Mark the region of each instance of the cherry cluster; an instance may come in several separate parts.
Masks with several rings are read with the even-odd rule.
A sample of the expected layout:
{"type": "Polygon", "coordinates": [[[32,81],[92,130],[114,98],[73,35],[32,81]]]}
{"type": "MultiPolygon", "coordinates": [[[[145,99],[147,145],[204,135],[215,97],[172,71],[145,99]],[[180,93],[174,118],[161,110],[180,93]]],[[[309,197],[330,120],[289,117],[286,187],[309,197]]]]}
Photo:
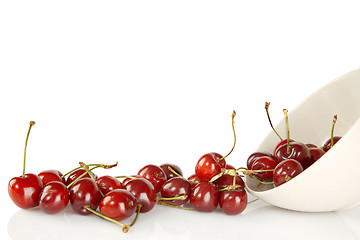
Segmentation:
{"type": "Polygon", "coordinates": [[[250,176],[258,180],[260,184],[272,184],[276,187],[292,179],[310,166],[326,153],[329,149],[333,147],[336,142],[342,138],[338,136],[333,136],[335,124],[337,120],[337,115],[334,116],[332,126],[331,137],[324,143],[322,147],[319,147],[314,144],[305,144],[301,142],[290,139],[288,116],[288,111],[284,109],[285,118],[287,129],[287,139],[282,139],[273,126],[270,119],[268,110],[270,103],[266,102],[265,107],[270,124],[273,130],[281,141],[275,146],[273,153],[265,152],[255,152],[250,155],[247,160],[247,167],[250,171],[250,176]]]}

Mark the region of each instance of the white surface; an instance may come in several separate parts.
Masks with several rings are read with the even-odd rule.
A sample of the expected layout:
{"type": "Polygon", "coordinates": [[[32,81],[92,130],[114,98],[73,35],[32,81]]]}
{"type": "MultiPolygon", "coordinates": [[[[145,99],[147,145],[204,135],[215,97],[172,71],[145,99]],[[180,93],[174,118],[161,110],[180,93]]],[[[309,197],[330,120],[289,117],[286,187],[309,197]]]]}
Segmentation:
{"type": "Polygon", "coordinates": [[[240,216],[230,217],[219,213],[205,214],[158,207],[149,213],[141,216],[137,225],[126,235],[119,232],[117,227],[96,217],[80,217],[68,212],[52,216],[35,211],[25,211],[17,209],[7,195],[7,184],[11,177],[20,175],[24,142],[29,120],[36,121],[29,140],[27,171],[37,173],[45,169],[55,168],[65,172],[77,165],[78,161],[112,163],[118,159],[119,167],[106,173],[117,175],[136,173],[144,164],[173,162],[181,166],[186,176],[193,173],[196,160],[206,152],[216,151],[225,155],[232,146],[231,115],[233,109],[237,111],[236,128],[238,139],[237,145],[228,162],[236,166],[245,166],[246,159],[257,147],[270,130],[264,109],[264,101],[271,101],[270,111],[274,124],[283,118],[282,108],[290,110],[310,94],[333,79],[360,66],[360,37],[357,30],[360,19],[358,1],[303,1],[296,3],[288,1],[183,1],[179,2],[159,1],[96,2],[92,1],[0,1],[0,158],[3,164],[1,200],[3,206],[1,232],[1,239],[31,236],[38,239],[71,239],[75,236],[92,239],[101,234],[110,234],[109,239],[121,237],[152,239],[198,239],[200,235],[211,239],[246,236],[249,240],[264,234],[270,239],[287,239],[291,235],[299,239],[320,237],[334,239],[359,239],[359,208],[339,213],[308,214],[282,210],[259,201],[255,202],[240,216]]]}
{"type": "MultiPolygon", "coordinates": [[[[329,139],[329,126],[325,123],[335,115],[342,116],[336,123],[334,134],[343,137],[327,153],[292,181],[270,190],[264,191],[263,187],[258,187],[258,181],[250,177],[246,177],[247,189],[251,194],[273,205],[292,210],[312,212],[324,212],[348,209],[360,203],[360,189],[358,185],[358,170],[360,166],[360,157],[357,153],[360,143],[360,97],[359,93],[360,85],[360,68],[340,76],[307,98],[291,111],[288,118],[292,119],[291,126],[295,131],[291,131],[291,138],[304,143],[311,143],[322,146],[325,141],[329,139]],[[351,166],[345,171],[338,170],[340,166],[351,166]],[[333,180],[336,174],[336,181],[333,180]]],[[[258,147],[258,151],[267,151],[272,153],[279,140],[272,131],[258,147]]],[[[286,126],[285,121],[281,121],[275,126],[281,136],[286,136],[286,126]]],[[[272,185],[265,185],[266,190],[272,185]]]]}

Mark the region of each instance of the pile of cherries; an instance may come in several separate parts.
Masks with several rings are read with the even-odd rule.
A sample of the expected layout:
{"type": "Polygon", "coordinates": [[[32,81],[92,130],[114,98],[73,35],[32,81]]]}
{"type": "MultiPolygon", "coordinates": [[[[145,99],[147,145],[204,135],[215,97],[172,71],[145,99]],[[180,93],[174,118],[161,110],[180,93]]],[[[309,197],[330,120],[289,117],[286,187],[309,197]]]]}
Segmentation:
{"type": "Polygon", "coordinates": [[[19,207],[25,209],[38,207],[44,212],[50,214],[58,213],[65,209],[69,202],[74,212],[83,215],[94,214],[121,226],[123,232],[127,232],[136,222],[140,213],[149,212],[157,204],[188,210],[194,210],[202,212],[211,212],[219,207],[225,214],[232,215],[240,214],[247,207],[248,201],[242,174],[249,174],[261,183],[272,183],[276,186],[288,181],[309,166],[339,139],[334,137],[322,150],[312,145],[306,145],[289,139],[281,141],[276,148],[273,154],[262,152],[257,152],[251,155],[247,162],[248,168],[241,168],[237,169],[226,163],[226,159],[234,149],[236,142],[236,137],[234,127],[234,118],[236,114],[234,110],[232,117],[232,125],[234,136],[234,145],[226,157],[214,152],[203,155],[198,161],[195,167],[195,173],[188,178],[184,178],[181,168],[175,164],[166,163],[159,166],[150,164],[140,169],[137,174],[128,176],[114,176],[106,175],[99,177],[93,172],[97,168],[109,169],[117,166],[117,162],[113,165],[95,164],[87,164],[80,162],[78,167],[64,174],[57,170],[46,170],[37,174],[25,173],[26,150],[30,131],[35,122],[31,121],[26,137],[24,154],[23,171],[21,176],[12,178],[8,185],[8,193],[13,202],[19,207]],[[128,218],[135,215],[130,225],[119,222],[128,218]]]}
{"type": "Polygon", "coordinates": [[[333,136],[335,124],[337,120],[337,115],[334,116],[332,127],[331,136],[324,144],[321,148],[313,144],[305,144],[301,142],[290,139],[288,116],[288,112],[285,108],[284,111],[287,129],[287,139],[282,139],[273,126],[270,119],[268,110],[270,103],[266,102],[265,107],[271,127],[280,139],[280,141],[276,146],[273,153],[265,152],[255,152],[250,155],[247,160],[247,167],[250,171],[250,176],[258,180],[260,184],[272,184],[276,187],[292,179],[306,169],[315,162],[329,150],[337,142],[342,138],[338,136],[333,136]]]}

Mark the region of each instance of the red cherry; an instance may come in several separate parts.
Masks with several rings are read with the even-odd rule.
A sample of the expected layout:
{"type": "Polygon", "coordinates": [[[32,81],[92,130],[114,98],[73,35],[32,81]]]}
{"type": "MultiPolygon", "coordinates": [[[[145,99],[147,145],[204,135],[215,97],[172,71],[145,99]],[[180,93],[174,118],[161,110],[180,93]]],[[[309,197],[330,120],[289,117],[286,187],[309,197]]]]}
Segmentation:
{"type": "Polygon", "coordinates": [[[315,162],[325,154],[325,151],[323,149],[319,148],[314,145],[314,146],[307,144],[306,144],[308,147],[310,152],[311,158],[311,164],[313,164],[315,162]]]}
{"type": "Polygon", "coordinates": [[[166,163],[161,165],[160,166],[160,167],[164,172],[166,174],[167,180],[168,180],[174,177],[178,177],[179,174],[180,175],[183,176],[183,173],[181,169],[178,165],[174,164],[166,163]],[[176,173],[178,173],[178,175],[177,175],[175,175],[171,170],[170,172],[169,167],[173,169],[176,173]]]}
{"type": "Polygon", "coordinates": [[[45,186],[50,182],[55,181],[56,181],[60,182],[65,183],[65,179],[61,177],[62,175],[62,173],[60,171],[56,170],[45,170],[41,172],[38,175],[42,181],[44,187],[45,186]]]}
{"type": "Polygon", "coordinates": [[[147,180],[143,178],[135,178],[129,181],[128,181],[125,187],[130,193],[134,195],[137,200],[137,203],[142,205],[140,212],[144,213],[150,211],[155,206],[156,202],[156,194],[154,186],[147,180]]]}
{"type": "Polygon", "coordinates": [[[17,177],[12,178],[9,182],[8,187],[8,191],[9,195],[12,200],[17,206],[21,208],[26,209],[38,206],[39,204],[40,193],[41,193],[43,187],[41,179],[35,174],[29,173],[23,176],[17,177]]]}
{"type": "Polygon", "coordinates": [[[151,165],[148,165],[139,170],[138,175],[139,175],[146,179],[151,183],[152,183],[154,187],[156,192],[159,192],[162,186],[167,180],[166,175],[162,169],[158,166],[154,165],[149,164],[151,165]]]}
{"type": "Polygon", "coordinates": [[[122,183],[116,178],[112,176],[106,175],[105,175],[96,179],[96,183],[99,187],[102,193],[105,194],[115,189],[124,189],[124,187],[122,183]]]}
{"type": "Polygon", "coordinates": [[[99,204],[101,198],[101,194],[98,187],[95,182],[90,178],[83,178],[74,183],[70,190],[70,202],[73,210],[78,213],[82,215],[86,215],[92,213],[83,207],[85,206],[90,206],[90,208],[96,210],[99,204]]]}
{"type": "Polygon", "coordinates": [[[200,183],[196,185],[191,194],[190,198],[190,202],[193,208],[198,211],[205,212],[211,212],[215,210],[217,208],[219,195],[218,191],[215,185],[209,182],[200,182],[200,183]]]}
{"type": "Polygon", "coordinates": [[[204,155],[198,160],[198,161],[195,168],[195,172],[198,177],[203,181],[209,181],[215,176],[221,173],[221,169],[226,165],[225,159],[218,161],[221,158],[218,158],[217,153],[208,153],[204,155]]]}
{"type": "Polygon", "coordinates": [[[276,167],[273,173],[273,178],[275,186],[278,186],[290,180],[299,174],[303,171],[303,168],[301,164],[297,161],[293,159],[288,159],[279,163],[276,167]]]}
{"type": "MultiPolygon", "coordinates": [[[[78,169],[69,174],[69,175],[66,180],[66,184],[67,186],[69,185],[75,180],[79,177],[86,172],[86,170],[82,168],[81,168],[79,169],[78,169]]],[[[89,174],[87,174],[82,177],[83,178],[91,178],[89,174]]],[[[97,176],[92,172],[91,171],[92,176],[96,179],[97,179],[97,176]]]]}
{"type": "Polygon", "coordinates": [[[40,209],[46,213],[53,214],[57,213],[63,210],[67,205],[69,201],[69,192],[66,186],[61,182],[57,181],[53,181],[53,182],[48,183],[44,188],[40,196],[40,200],[39,205],[40,209]]]}
{"type": "Polygon", "coordinates": [[[187,180],[188,180],[192,189],[199,183],[201,182],[200,178],[195,174],[191,175],[190,178],[189,176],[187,180]]]}
{"type": "Polygon", "coordinates": [[[304,169],[311,165],[311,155],[309,149],[305,144],[298,142],[291,142],[289,143],[290,149],[289,147],[290,152],[288,154],[287,151],[287,144],[283,145],[277,149],[277,150],[274,155],[275,155],[275,160],[279,163],[284,160],[288,159],[292,159],[296,160],[302,165],[304,169]]]}
{"type": "Polygon", "coordinates": [[[119,221],[129,217],[134,214],[137,208],[136,200],[135,196],[128,191],[123,189],[116,189],[106,194],[101,200],[99,205],[99,209],[102,214],[106,216],[119,221]]]}
{"type": "MultiPolygon", "coordinates": [[[[323,150],[326,152],[331,149],[331,138],[329,139],[325,142],[323,146],[323,150]]],[[[334,136],[333,139],[333,143],[334,145],[342,138],[339,136],[334,136]]]]}
{"type": "Polygon", "coordinates": [[[142,176],[138,175],[131,175],[128,177],[123,179],[125,180],[122,181],[122,185],[125,186],[127,183],[128,182],[133,179],[136,178],[144,178],[142,176]]]}
{"type": "MultiPolygon", "coordinates": [[[[287,143],[287,139],[283,139],[285,140],[281,140],[276,146],[274,150],[274,154],[272,155],[275,155],[276,151],[281,147],[285,145],[286,147],[287,143]]],[[[289,139],[289,142],[296,142],[292,139],[289,139]]]]}
{"type": "MultiPolygon", "coordinates": [[[[272,170],[276,168],[277,163],[273,158],[266,156],[262,156],[264,157],[259,157],[256,159],[254,161],[252,165],[251,170],[272,170]]],[[[254,176],[260,180],[263,181],[272,181],[273,175],[273,171],[263,171],[265,172],[260,172],[254,173],[254,176]]]]}
{"type": "Polygon", "coordinates": [[[253,153],[248,157],[247,162],[247,168],[250,169],[251,169],[253,162],[259,157],[265,156],[273,158],[275,157],[271,154],[267,152],[255,152],[253,153]]]}
{"type": "MultiPolygon", "coordinates": [[[[217,188],[219,190],[227,187],[231,185],[233,185],[234,178],[235,177],[227,174],[225,174],[213,182],[217,188]]],[[[245,183],[244,182],[240,176],[236,176],[235,179],[235,185],[245,187],[245,183]]]]}
{"type": "Polygon", "coordinates": [[[231,190],[227,190],[220,192],[219,199],[219,205],[223,212],[228,215],[235,215],[239,214],[244,211],[244,210],[247,206],[247,194],[244,188],[238,188],[231,190]]]}
{"type": "Polygon", "coordinates": [[[164,200],[164,201],[174,205],[182,205],[186,203],[189,200],[191,192],[191,187],[189,182],[185,179],[181,177],[174,177],[167,181],[162,187],[161,192],[161,196],[164,198],[171,198],[181,196],[187,196],[187,198],[182,200],[181,199],[177,200],[164,200]]]}

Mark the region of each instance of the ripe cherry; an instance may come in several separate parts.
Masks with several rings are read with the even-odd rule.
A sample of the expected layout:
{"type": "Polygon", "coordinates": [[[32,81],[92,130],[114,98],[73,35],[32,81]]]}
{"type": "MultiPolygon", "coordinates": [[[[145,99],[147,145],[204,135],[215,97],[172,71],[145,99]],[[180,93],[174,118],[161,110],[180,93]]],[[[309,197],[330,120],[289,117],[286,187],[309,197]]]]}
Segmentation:
{"type": "MultiPolygon", "coordinates": [[[[263,156],[256,159],[255,159],[252,165],[251,170],[272,170],[276,168],[277,162],[272,158],[267,156],[263,156]]],[[[258,172],[254,173],[254,176],[260,180],[263,181],[272,181],[273,175],[273,171],[264,171],[262,172],[258,172]]]]}
{"type": "Polygon", "coordinates": [[[166,174],[167,180],[168,180],[174,177],[183,176],[183,173],[181,169],[178,165],[169,163],[165,163],[165,164],[160,165],[160,167],[164,172],[166,174]],[[179,175],[174,174],[169,168],[169,167],[178,174],[179,175]]]}
{"type": "Polygon", "coordinates": [[[189,182],[185,179],[181,177],[174,177],[167,181],[162,187],[161,192],[161,196],[164,198],[172,198],[180,196],[186,196],[186,199],[170,200],[163,200],[166,202],[175,205],[182,205],[186,203],[189,200],[191,192],[191,187],[189,182]]]}
{"type": "Polygon", "coordinates": [[[189,182],[192,189],[199,183],[201,182],[200,178],[195,174],[192,174],[191,176],[186,179],[189,181],[189,182]]]}
{"type": "Polygon", "coordinates": [[[154,187],[156,192],[158,192],[160,191],[162,186],[167,180],[166,175],[162,169],[158,166],[150,164],[151,165],[147,165],[141,169],[139,171],[137,175],[139,175],[148,180],[154,187]]]}
{"type": "Polygon", "coordinates": [[[128,191],[123,189],[116,189],[112,191],[107,193],[101,200],[99,205],[99,209],[102,214],[106,216],[119,221],[129,217],[134,214],[137,208],[137,202],[135,196],[128,191]]]}
{"type": "Polygon", "coordinates": [[[215,176],[221,173],[221,171],[222,167],[221,167],[220,163],[221,161],[224,166],[226,165],[225,159],[224,159],[219,162],[216,160],[217,156],[218,155],[222,156],[221,155],[216,153],[211,152],[204,155],[199,159],[196,165],[195,170],[196,175],[203,181],[209,181],[215,176]]]}
{"type": "Polygon", "coordinates": [[[105,194],[115,189],[124,189],[124,187],[122,183],[116,178],[112,176],[106,175],[105,175],[96,179],[96,183],[99,187],[102,193],[105,194]]]}
{"type": "MultiPolygon", "coordinates": [[[[67,186],[69,185],[75,180],[79,177],[86,172],[88,172],[85,169],[81,168],[78,169],[70,173],[66,180],[66,184],[67,186]]],[[[89,174],[89,173],[85,175],[81,178],[91,178],[89,174]]],[[[92,172],[90,172],[95,179],[97,179],[97,176],[92,172]]]]}
{"type": "Polygon", "coordinates": [[[130,193],[134,195],[137,200],[137,203],[142,205],[140,212],[144,213],[149,211],[154,208],[154,207],[156,203],[156,192],[154,186],[147,180],[143,178],[134,178],[126,183],[125,187],[130,193]]]}
{"type": "Polygon", "coordinates": [[[57,213],[63,210],[67,205],[69,201],[69,192],[67,188],[64,183],[58,181],[54,181],[49,183],[44,187],[44,188],[40,196],[40,200],[39,205],[40,209],[46,213],[53,214],[57,213]]]}
{"type": "Polygon", "coordinates": [[[252,165],[254,161],[255,160],[259,157],[265,156],[269,157],[274,158],[273,155],[267,152],[256,152],[252,153],[248,158],[247,161],[247,168],[250,169],[251,169],[252,165]]]}
{"type": "Polygon", "coordinates": [[[98,187],[95,182],[90,178],[82,178],[75,182],[72,186],[70,190],[70,202],[73,210],[78,213],[82,215],[86,215],[91,213],[86,209],[83,207],[88,206],[92,209],[96,210],[99,204],[101,198],[101,194],[98,187]]]}
{"type": "Polygon", "coordinates": [[[211,212],[215,210],[217,208],[219,195],[218,191],[216,187],[213,183],[207,182],[200,182],[200,183],[196,185],[194,189],[192,191],[190,198],[190,202],[193,208],[198,211],[205,212],[211,212]]]}
{"type": "MultiPolygon", "coordinates": [[[[223,189],[231,185],[234,185],[234,176],[232,176],[228,174],[223,174],[220,178],[216,179],[213,183],[214,183],[218,190],[223,189]]],[[[235,185],[240,186],[244,188],[245,186],[245,184],[241,177],[237,175],[236,177],[235,175],[235,185]]]]}
{"type": "Polygon", "coordinates": [[[144,178],[142,176],[138,175],[131,175],[129,176],[124,178],[122,182],[122,184],[124,187],[127,183],[128,182],[133,179],[136,178],[144,178]]]}
{"type": "MultiPolygon", "coordinates": [[[[281,147],[285,145],[286,147],[287,143],[287,139],[283,139],[285,140],[282,140],[278,143],[274,149],[274,151],[273,155],[275,155],[276,151],[281,147]]],[[[295,142],[295,140],[291,139],[289,139],[289,142],[295,142]]]]}
{"type": "MultiPolygon", "coordinates": [[[[327,140],[324,144],[322,149],[326,152],[329,151],[332,147],[331,142],[331,138],[327,140]]],[[[339,136],[334,136],[333,139],[333,145],[334,145],[342,138],[339,136]]]]}
{"type": "Polygon", "coordinates": [[[287,144],[280,146],[275,153],[275,158],[278,163],[282,162],[284,160],[289,159],[293,159],[298,161],[303,167],[305,169],[312,164],[311,159],[311,155],[308,147],[304,144],[300,142],[290,142],[289,144],[289,148],[288,148],[287,144]],[[288,153],[287,149],[290,149],[288,153]]]}
{"type": "Polygon", "coordinates": [[[244,211],[247,206],[247,194],[244,188],[241,187],[229,190],[221,191],[219,197],[219,205],[223,212],[228,215],[236,215],[244,211]]]}
{"type": "Polygon", "coordinates": [[[273,178],[275,187],[276,186],[278,186],[290,180],[299,174],[303,171],[303,168],[301,164],[297,161],[293,159],[288,159],[279,163],[276,167],[273,173],[273,178]]]}
{"type": "Polygon", "coordinates": [[[306,145],[309,149],[311,157],[311,164],[313,164],[315,162],[325,154],[325,151],[322,149],[317,147],[316,145],[312,144],[306,144],[306,145]]]}
{"type": "Polygon", "coordinates": [[[59,171],[57,170],[53,170],[53,169],[51,170],[45,170],[39,173],[38,175],[42,181],[44,187],[45,186],[50,182],[55,181],[56,181],[60,182],[65,183],[65,179],[61,177],[64,175],[59,171]]]}
{"type": "Polygon", "coordinates": [[[8,186],[8,193],[13,202],[20,208],[26,209],[38,206],[40,194],[42,190],[43,186],[41,179],[35,174],[30,173],[26,174],[25,173],[26,154],[27,144],[31,128],[36,123],[33,121],[30,122],[25,142],[22,176],[13,178],[9,181],[8,186]]]}

